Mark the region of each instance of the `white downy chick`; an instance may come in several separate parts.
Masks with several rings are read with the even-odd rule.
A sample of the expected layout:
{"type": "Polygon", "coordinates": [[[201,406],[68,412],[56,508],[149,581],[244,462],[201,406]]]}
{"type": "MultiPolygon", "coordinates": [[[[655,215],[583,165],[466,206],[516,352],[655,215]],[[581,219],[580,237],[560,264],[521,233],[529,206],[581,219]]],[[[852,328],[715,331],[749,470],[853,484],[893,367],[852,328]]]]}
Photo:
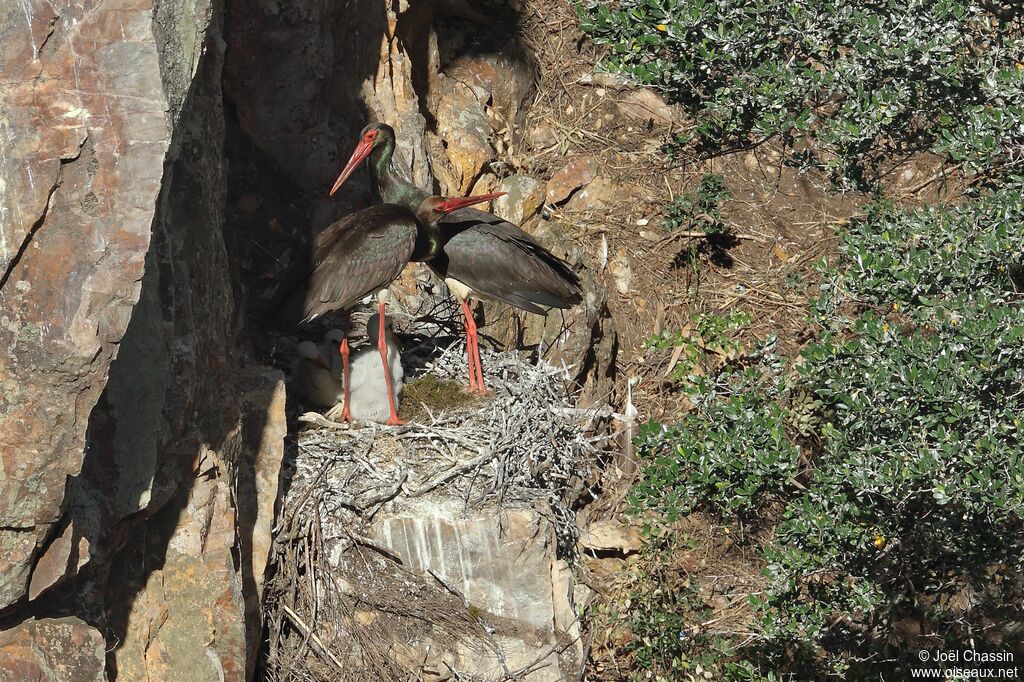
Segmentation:
{"type": "Polygon", "coordinates": [[[326,332],[323,343],[320,347],[321,356],[325,359],[333,376],[340,381],[342,379],[343,367],[340,351],[340,347],[342,342],[345,337],[344,332],[340,329],[331,329],[326,332]]]}
{"type": "MultiPolygon", "coordinates": [[[[379,330],[379,314],[373,314],[366,325],[369,345],[350,357],[350,410],[353,420],[386,423],[390,413],[384,372],[378,348],[379,330]]],[[[385,332],[389,364],[397,411],[404,385],[404,373],[401,362],[401,348],[393,331],[391,321],[387,319],[385,332]]]]}
{"type": "Polygon", "coordinates": [[[341,400],[343,394],[341,381],[333,376],[329,363],[323,356],[317,345],[309,341],[304,341],[297,345],[298,356],[292,364],[291,383],[293,389],[305,403],[321,407],[331,407],[341,400]]]}

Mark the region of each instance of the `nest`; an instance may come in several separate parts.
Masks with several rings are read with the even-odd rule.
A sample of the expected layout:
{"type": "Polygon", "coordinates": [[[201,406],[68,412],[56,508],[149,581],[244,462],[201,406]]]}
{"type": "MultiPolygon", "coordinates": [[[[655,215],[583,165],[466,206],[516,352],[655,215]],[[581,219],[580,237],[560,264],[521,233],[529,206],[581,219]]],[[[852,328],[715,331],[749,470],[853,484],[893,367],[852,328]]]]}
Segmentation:
{"type": "MultiPolygon", "coordinates": [[[[408,387],[406,404],[417,395],[441,396],[440,404],[421,403],[422,421],[395,428],[372,425],[338,429],[317,415],[302,416],[316,425],[299,433],[294,468],[276,534],[275,573],[266,587],[267,650],[265,660],[268,680],[419,679],[424,675],[420,652],[407,645],[428,634],[433,646],[443,648],[468,639],[486,642],[509,624],[472,606],[461,592],[428,569],[427,575],[409,571],[391,550],[369,537],[369,526],[381,510],[401,510],[425,503],[457,505],[465,512],[527,507],[549,520],[560,557],[571,558],[577,533],[573,510],[590,492],[604,436],[593,433],[603,411],[577,409],[571,403],[567,370],[546,363],[526,364],[516,352],[482,352],[490,397],[454,407],[445,390],[415,391],[416,383],[425,382],[436,388],[466,383],[465,347],[460,343],[443,350],[408,387]]],[[[469,679],[464,671],[450,669],[432,672],[447,679],[469,679]]],[[[520,679],[526,670],[507,670],[503,679],[520,679]]]]}

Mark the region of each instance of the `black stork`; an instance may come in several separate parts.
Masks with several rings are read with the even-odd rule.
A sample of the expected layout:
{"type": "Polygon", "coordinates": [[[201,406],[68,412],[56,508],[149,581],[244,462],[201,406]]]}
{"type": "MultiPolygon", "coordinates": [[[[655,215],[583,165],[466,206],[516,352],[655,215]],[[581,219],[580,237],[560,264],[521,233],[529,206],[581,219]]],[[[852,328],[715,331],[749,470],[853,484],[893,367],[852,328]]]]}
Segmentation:
{"type": "MultiPolygon", "coordinates": [[[[467,208],[443,217],[439,225],[441,244],[440,251],[428,264],[460,302],[465,317],[470,391],[486,392],[478,345],[476,324],[468,303],[469,297],[497,300],[529,312],[544,315],[549,307],[567,309],[583,301],[580,281],[569,265],[551,253],[516,225],[481,210],[467,208]]],[[[385,123],[372,123],[362,130],[359,143],[330,191],[332,196],[368,156],[371,175],[382,201],[414,209],[429,195],[401,176],[391,164],[396,143],[395,131],[385,123]]]]}
{"type": "MultiPolygon", "coordinates": [[[[381,294],[400,275],[407,262],[429,260],[439,253],[438,221],[450,211],[503,196],[499,193],[464,198],[426,197],[413,209],[388,203],[360,210],[328,226],[314,240],[310,268],[305,277],[292,288],[283,305],[284,310],[293,317],[301,317],[302,324],[328,313],[347,309],[369,295],[378,293],[379,313],[378,347],[388,388],[389,425],[400,425],[391,388],[392,383],[387,354],[384,299],[381,294]]],[[[349,350],[346,332],[339,347],[343,363],[344,398],[342,420],[351,421],[349,405],[349,350]]]]}

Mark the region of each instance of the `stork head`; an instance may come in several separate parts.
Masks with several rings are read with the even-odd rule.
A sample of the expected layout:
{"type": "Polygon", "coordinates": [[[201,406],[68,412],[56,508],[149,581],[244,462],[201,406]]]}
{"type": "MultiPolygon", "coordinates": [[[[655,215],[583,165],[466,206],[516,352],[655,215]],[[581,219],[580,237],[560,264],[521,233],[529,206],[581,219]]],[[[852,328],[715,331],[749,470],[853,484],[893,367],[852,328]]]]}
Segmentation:
{"type": "MultiPolygon", "coordinates": [[[[367,325],[367,338],[370,345],[375,346],[379,343],[380,337],[380,317],[379,313],[374,313],[368,318],[367,325]]],[[[391,318],[385,316],[385,337],[388,345],[399,346],[397,337],[394,333],[394,327],[391,318]]]]}
{"type": "Polygon", "coordinates": [[[395,132],[390,126],[384,123],[371,123],[360,132],[360,139],[350,158],[328,194],[332,196],[352,174],[355,170],[372,152],[376,148],[382,145],[394,144],[395,138],[395,132]]]}
{"type": "Polygon", "coordinates": [[[507,194],[506,192],[472,196],[461,198],[454,198],[439,196],[430,196],[422,202],[416,216],[422,221],[428,223],[436,222],[449,213],[473,205],[491,201],[507,194]]]}
{"type": "Polygon", "coordinates": [[[304,341],[298,344],[297,349],[298,354],[301,358],[318,367],[324,369],[328,369],[327,365],[322,357],[319,348],[312,342],[308,341],[304,341]]]}

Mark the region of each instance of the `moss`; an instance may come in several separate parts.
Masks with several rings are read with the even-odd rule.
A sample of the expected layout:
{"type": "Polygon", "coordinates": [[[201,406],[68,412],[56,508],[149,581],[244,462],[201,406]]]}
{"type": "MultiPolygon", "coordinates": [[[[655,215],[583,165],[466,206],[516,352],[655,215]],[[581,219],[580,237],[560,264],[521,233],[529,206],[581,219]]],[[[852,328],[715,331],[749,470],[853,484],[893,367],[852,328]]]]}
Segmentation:
{"type": "Polygon", "coordinates": [[[405,386],[402,397],[401,417],[408,419],[417,420],[429,417],[424,405],[435,414],[440,411],[457,410],[470,407],[480,402],[481,398],[468,393],[465,386],[457,382],[445,380],[433,375],[423,375],[413,380],[405,386]]]}

